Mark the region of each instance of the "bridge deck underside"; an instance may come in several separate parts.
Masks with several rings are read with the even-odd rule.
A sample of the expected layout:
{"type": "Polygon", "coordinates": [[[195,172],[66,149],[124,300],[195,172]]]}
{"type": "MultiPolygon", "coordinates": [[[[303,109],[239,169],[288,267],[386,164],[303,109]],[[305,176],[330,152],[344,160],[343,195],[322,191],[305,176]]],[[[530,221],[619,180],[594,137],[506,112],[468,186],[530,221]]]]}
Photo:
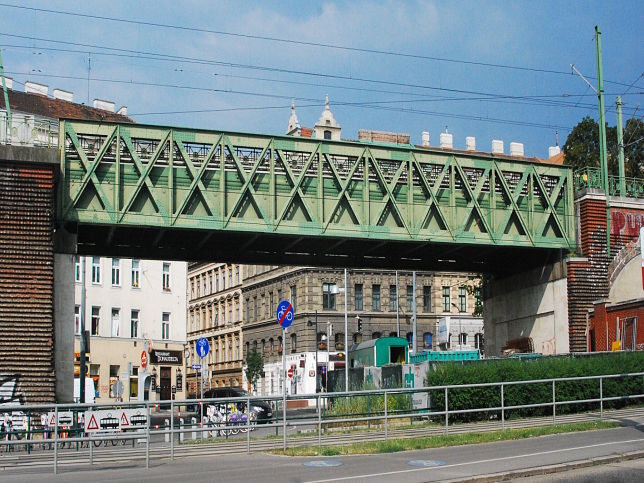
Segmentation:
{"type": "Polygon", "coordinates": [[[110,124],[62,120],[60,129],[61,163],[57,216],[58,224],[79,233],[79,252],[102,249],[101,254],[114,253],[168,258],[252,261],[327,265],[386,266],[493,271],[492,265],[506,266],[511,253],[520,265],[546,259],[574,247],[574,209],[572,199],[572,174],[569,168],[469,153],[422,149],[409,145],[387,145],[181,129],[153,126],[110,124]]]}
{"type": "Polygon", "coordinates": [[[101,225],[81,225],[77,229],[78,254],[154,259],[194,261],[224,261],[240,263],[273,264],[430,270],[441,271],[473,271],[478,273],[503,274],[517,273],[558,260],[562,254],[562,250],[525,247],[514,247],[487,245],[465,245],[337,238],[304,236],[303,237],[256,233],[178,229],[168,230],[139,227],[117,227],[101,225]]]}

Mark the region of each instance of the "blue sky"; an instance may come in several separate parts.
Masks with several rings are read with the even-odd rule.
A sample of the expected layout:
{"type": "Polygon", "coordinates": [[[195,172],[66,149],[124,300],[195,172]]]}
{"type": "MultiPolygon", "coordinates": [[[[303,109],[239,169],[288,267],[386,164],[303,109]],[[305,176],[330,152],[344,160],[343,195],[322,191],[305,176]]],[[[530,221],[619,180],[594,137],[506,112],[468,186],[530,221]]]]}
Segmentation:
{"type": "Polygon", "coordinates": [[[624,93],[624,117],[642,117],[644,84],[644,11],[641,1],[459,1],[445,2],[401,1],[255,2],[233,1],[126,1],[92,2],[0,0],[0,45],[7,74],[19,82],[13,88],[22,89],[20,82],[31,80],[74,92],[76,102],[88,102],[88,58],[91,52],[89,98],[107,99],[126,106],[136,122],[236,131],[284,134],[294,97],[301,125],[312,127],[320,115],[327,92],[344,139],[355,139],[360,128],[410,133],[413,143],[421,143],[421,131],[428,130],[434,145],[446,127],[453,134],[455,148],[464,148],[466,136],[476,136],[478,150],[491,151],[491,139],[503,139],[508,153],[510,141],[524,142],[526,155],[545,157],[557,131],[562,146],[571,128],[587,114],[597,119],[596,96],[581,78],[570,74],[571,63],[593,82],[596,74],[594,25],[601,25],[603,49],[608,124],[615,125],[615,96],[624,93]],[[28,7],[130,20],[126,22],[32,10],[28,7]],[[531,70],[483,65],[490,64],[535,69],[531,70]],[[132,22],[174,25],[181,29],[132,22]]]}

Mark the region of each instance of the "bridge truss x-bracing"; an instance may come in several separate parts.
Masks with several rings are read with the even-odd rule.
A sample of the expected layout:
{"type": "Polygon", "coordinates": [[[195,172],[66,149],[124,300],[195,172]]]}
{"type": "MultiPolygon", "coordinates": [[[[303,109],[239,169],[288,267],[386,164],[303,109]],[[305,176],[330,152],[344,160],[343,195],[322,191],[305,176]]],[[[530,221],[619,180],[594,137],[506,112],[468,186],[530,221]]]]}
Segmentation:
{"type": "Polygon", "coordinates": [[[428,149],[405,145],[320,140],[295,137],[246,134],[151,126],[64,120],[60,122],[61,174],[57,213],[59,224],[78,230],[80,252],[134,253],[139,249],[160,249],[158,256],[204,259],[218,250],[242,261],[258,259],[256,254],[290,250],[294,259],[309,260],[306,256],[335,257],[338,265],[365,265],[364,259],[389,259],[395,246],[395,258],[427,268],[440,268],[440,262],[466,252],[469,265],[479,256],[483,269],[492,248],[527,249],[523,254],[574,249],[574,214],[572,173],[569,168],[468,152],[428,149]],[[180,245],[178,233],[187,245],[172,256],[170,244],[180,245]]]}

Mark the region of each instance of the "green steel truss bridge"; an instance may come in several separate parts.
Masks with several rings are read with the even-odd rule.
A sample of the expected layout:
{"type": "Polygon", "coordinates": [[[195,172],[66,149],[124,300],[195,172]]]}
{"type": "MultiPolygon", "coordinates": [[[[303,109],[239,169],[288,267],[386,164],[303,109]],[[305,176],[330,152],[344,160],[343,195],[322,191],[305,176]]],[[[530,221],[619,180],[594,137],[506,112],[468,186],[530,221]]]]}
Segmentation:
{"type": "Polygon", "coordinates": [[[572,170],[568,168],[482,154],[380,143],[348,142],[143,125],[61,120],[59,146],[61,158],[57,214],[57,226],[74,235],[78,253],[169,259],[234,261],[253,263],[383,267],[490,272],[515,271],[546,262],[575,248],[572,170]]]}

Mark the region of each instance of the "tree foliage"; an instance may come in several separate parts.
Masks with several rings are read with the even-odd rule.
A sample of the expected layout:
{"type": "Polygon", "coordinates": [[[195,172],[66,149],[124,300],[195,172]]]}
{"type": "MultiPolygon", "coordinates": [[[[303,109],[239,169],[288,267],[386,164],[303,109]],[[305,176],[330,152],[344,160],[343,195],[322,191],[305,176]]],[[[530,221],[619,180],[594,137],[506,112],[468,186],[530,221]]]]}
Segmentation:
{"type": "MultiPolygon", "coordinates": [[[[563,148],[565,155],[565,162],[576,170],[585,167],[600,167],[599,126],[597,122],[590,117],[584,117],[573,129],[567,138],[563,148]]],[[[625,156],[625,169],[626,177],[644,178],[644,123],[641,119],[631,118],[626,123],[623,135],[625,156]]],[[[618,175],[618,154],[617,131],[616,126],[611,127],[606,125],[608,164],[609,174],[618,175]]]]}
{"type": "Polygon", "coordinates": [[[246,359],[246,367],[245,372],[248,380],[255,389],[255,387],[258,379],[263,376],[264,366],[264,362],[263,357],[256,349],[252,349],[248,351],[246,359]]]}

